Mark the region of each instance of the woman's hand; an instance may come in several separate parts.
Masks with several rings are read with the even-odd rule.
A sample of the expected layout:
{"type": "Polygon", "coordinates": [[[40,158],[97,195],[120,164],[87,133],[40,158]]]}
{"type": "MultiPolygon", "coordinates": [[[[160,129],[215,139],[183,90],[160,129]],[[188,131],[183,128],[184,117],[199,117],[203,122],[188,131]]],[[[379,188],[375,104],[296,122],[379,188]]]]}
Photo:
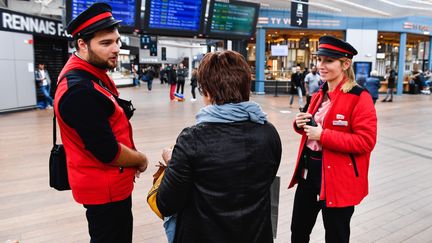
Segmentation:
{"type": "Polygon", "coordinates": [[[310,140],[320,141],[320,139],[322,131],[323,130],[321,125],[319,124],[318,123],[316,127],[312,126],[306,125],[303,126],[304,131],[308,137],[309,141],[310,140]]]}
{"type": "Polygon", "coordinates": [[[162,157],[165,163],[168,164],[168,162],[171,158],[173,149],[172,147],[170,148],[164,148],[162,152],[162,157]]]}
{"type": "Polygon", "coordinates": [[[300,129],[304,128],[304,127],[309,120],[310,122],[310,118],[313,116],[309,113],[305,113],[301,112],[297,114],[295,118],[296,126],[300,129]]]}

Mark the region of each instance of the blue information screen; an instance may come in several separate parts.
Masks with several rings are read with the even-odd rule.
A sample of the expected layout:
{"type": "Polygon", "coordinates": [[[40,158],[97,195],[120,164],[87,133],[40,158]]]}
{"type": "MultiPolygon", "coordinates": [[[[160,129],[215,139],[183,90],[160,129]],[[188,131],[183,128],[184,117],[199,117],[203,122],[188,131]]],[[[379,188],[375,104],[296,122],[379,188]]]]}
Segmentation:
{"type": "Polygon", "coordinates": [[[103,2],[107,3],[112,7],[112,11],[114,18],[118,20],[123,20],[119,25],[126,26],[135,26],[136,2],[135,0],[113,0],[109,1],[91,0],[72,0],[71,7],[72,19],[76,17],[94,3],[97,2],[103,2]]]}
{"type": "Polygon", "coordinates": [[[185,31],[200,31],[200,24],[202,4],[203,4],[201,0],[146,0],[150,2],[150,8],[147,12],[149,13],[149,23],[148,25],[150,29],[184,30],[185,31]]]}
{"type": "Polygon", "coordinates": [[[214,33],[225,33],[237,35],[242,35],[249,36],[253,34],[252,32],[254,28],[253,23],[256,15],[256,11],[255,7],[238,5],[228,3],[220,2],[215,2],[214,5],[213,15],[211,16],[211,20],[210,31],[214,33]]]}

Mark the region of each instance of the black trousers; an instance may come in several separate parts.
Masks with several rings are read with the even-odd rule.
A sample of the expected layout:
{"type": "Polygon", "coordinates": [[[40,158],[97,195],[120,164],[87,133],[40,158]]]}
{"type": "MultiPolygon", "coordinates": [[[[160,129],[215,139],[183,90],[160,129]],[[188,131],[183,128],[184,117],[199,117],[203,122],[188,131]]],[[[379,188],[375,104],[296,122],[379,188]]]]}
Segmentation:
{"type": "Polygon", "coordinates": [[[179,93],[179,91],[181,91],[180,93],[183,94],[184,93],[184,89],[185,81],[178,81],[177,84],[177,88],[176,93],[179,93]]]}
{"type": "Polygon", "coordinates": [[[98,205],[83,205],[87,210],[86,215],[88,223],[90,238],[91,236],[91,243],[131,243],[132,241],[133,218],[131,208],[131,195],[126,199],[121,201],[98,205]]]}
{"type": "Polygon", "coordinates": [[[191,90],[192,95],[193,99],[196,99],[196,95],[195,90],[197,86],[192,85],[191,90]]]}
{"type": "Polygon", "coordinates": [[[318,201],[320,189],[321,173],[321,159],[315,159],[308,156],[307,165],[308,171],[306,179],[300,177],[295,196],[291,227],[291,243],[304,243],[309,242],[311,233],[316,221],[317,215],[321,209],[323,220],[325,231],[325,241],[328,243],[348,243],[350,236],[350,221],[354,211],[354,206],[339,208],[332,208],[326,207],[324,201],[318,201]]]}

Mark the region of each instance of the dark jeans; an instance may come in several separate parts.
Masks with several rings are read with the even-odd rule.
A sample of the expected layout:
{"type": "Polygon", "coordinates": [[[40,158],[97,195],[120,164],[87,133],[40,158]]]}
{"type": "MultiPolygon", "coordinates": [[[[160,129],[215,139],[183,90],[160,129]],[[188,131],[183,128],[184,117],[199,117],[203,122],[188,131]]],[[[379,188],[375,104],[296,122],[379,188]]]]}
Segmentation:
{"type": "Polygon", "coordinates": [[[354,210],[354,206],[338,208],[334,208],[326,207],[324,201],[318,201],[318,195],[320,191],[321,171],[321,159],[308,159],[308,173],[306,179],[300,178],[295,196],[291,227],[291,243],[304,243],[309,242],[311,232],[315,224],[317,216],[321,209],[325,231],[325,241],[328,243],[348,243],[350,236],[350,221],[354,210]]]}
{"type": "Polygon", "coordinates": [[[147,87],[150,92],[152,89],[152,87],[153,79],[148,79],[147,82],[147,87]]]}
{"type": "Polygon", "coordinates": [[[197,86],[193,86],[192,84],[191,91],[193,99],[196,99],[196,95],[195,90],[197,86]]]}
{"type": "Polygon", "coordinates": [[[178,81],[177,84],[177,88],[176,93],[179,93],[179,92],[181,88],[181,92],[180,93],[183,94],[184,94],[184,89],[185,81],[178,81]]]}
{"type": "Polygon", "coordinates": [[[88,223],[90,238],[91,236],[91,243],[131,243],[132,241],[133,218],[131,208],[131,195],[126,199],[121,201],[98,205],[83,205],[87,209],[86,214],[88,223]]]}

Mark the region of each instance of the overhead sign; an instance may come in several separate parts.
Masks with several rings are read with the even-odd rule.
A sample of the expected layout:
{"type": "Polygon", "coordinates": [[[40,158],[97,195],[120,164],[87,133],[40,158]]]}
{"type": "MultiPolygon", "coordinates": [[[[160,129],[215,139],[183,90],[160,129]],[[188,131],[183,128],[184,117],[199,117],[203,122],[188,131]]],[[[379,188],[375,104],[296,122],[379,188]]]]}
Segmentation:
{"type": "Polygon", "coordinates": [[[291,1],[291,26],[296,27],[303,28],[307,28],[308,16],[308,0],[298,0],[294,1],[295,0],[291,1]]]}
{"type": "Polygon", "coordinates": [[[274,56],[288,56],[288,46],[286,45],[271,45],[271,55],[274,56]]]}
{"type": "Polygon", "coordinates": [[[64,31],[62,23],[60,21],[28,15],[3,9],[0,9],[0,30],[18,32],[24,33],[44,35],[49,36],[66,37],[64,31]]]}

